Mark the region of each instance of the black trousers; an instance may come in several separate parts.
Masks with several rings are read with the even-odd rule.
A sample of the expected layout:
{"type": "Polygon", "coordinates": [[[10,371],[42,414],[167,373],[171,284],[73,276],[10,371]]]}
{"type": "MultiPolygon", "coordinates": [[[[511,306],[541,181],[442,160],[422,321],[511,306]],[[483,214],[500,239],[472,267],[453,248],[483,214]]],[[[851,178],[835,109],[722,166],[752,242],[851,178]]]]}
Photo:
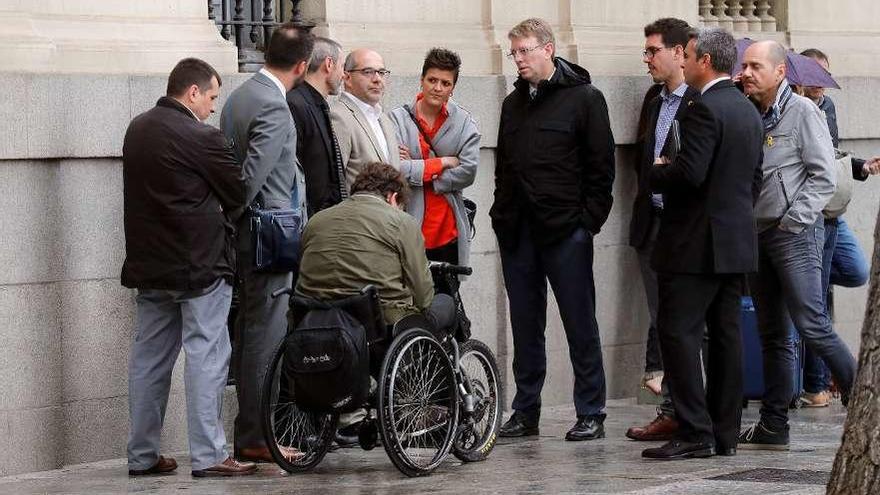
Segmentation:
{"type": "Polygon", "coordinates": [[[593,238],[591,233],[582,228],[576,229],[569,237],[549,246],[537,245],[532,238],[527,224],[522,222],[516,247],[512,249],[502,247],[500,251],[504,280],[508,298],[514,348],[513,369],[516,391],[511,408],[536,419],[540,416],[541,394],[546,374],[547,363],[545,337],[547,302],[547,283],[552,287],[566,335],[574,377],[573,401],[578,416],[592,416],[605,419],[606,388],[599,329],[595,315],[595,290],[593,276],[593,238]]]}
{"type": "Polygon", "coordinates": [[[665,368],[664,380],[668,384],[680,426],[678,439],[690,442],[702,442],[730,447],[735,446],[740,426],[742,393],[740,317],[743,275],[658,273],[659,300],[658,317],[658,329],[665,368]],[[708,351],[705,355],[706,367],[706,384],[704,388],[701,355],[704,333],[704,323],[708,337],[708,351]]]}

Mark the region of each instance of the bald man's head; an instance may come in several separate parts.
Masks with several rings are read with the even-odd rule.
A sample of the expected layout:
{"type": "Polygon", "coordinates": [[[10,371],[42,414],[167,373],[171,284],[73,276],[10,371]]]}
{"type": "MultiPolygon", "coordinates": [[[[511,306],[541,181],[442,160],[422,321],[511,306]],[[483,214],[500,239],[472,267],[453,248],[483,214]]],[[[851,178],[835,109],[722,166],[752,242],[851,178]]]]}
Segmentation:
{"type": "Polygon", "coordinates": [[[763,109],[769,107],[774,100],[779,87],[786,75],[786,50],[781,44],[775,41],[760,41],[754,43],[747,48],[743,56],[742,69],[742,81],[745,93],[761,104],[763,109]]]}
{"type": "Polygon", "coordinates": [[[369,105],[374,106],[380,102],[384,94],[386,77],[391,73],[385,67],[383,58],[375,51],[364,48],[354,50],[346,56],[344,67],[345,72],[343,78],[346,91],[369,105]]]}
{"type": "Polygon", "coordinates": [[[784,46],[777,41],[769,40],[764,40],[753,43],[747,50],[754,49],[758,51],[773,65],[784,64],[786,59],[786,50],[784,46]]]}

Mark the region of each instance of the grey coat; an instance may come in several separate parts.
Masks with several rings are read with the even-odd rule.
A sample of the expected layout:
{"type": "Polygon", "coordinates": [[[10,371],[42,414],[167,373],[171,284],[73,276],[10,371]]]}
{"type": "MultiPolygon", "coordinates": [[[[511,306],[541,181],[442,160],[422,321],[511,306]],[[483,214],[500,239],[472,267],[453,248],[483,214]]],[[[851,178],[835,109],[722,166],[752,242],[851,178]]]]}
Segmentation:
{"type": "MultiPolygon", "coordinates": [[[[433,181],[434,190],[438,193],[443,193],[451,206],[456,219],[456,226],[459,233],[458,252],[459,265],[468,265],[470,246],[470,229],[463,202],[462,191],[474,182],[479,161],[480,135],[475,121],[467,111],[450,100],[447,104],[448,117],[432,141],[433,147],[440,156],[457,156],[461,162],[458,167],[443,171],[438,178],[433,181]]],[[[425,213],[423,185],[424,160],[419,143],[419,132],[415,124],[404,107],[397,107],[389,115],[396,129],[398,141],[410,149],[411,160],[401,160],[400,170],[408,180],[413,193],[406,210],[421,224],[425,213]]]]}
{"type": "Polygon", "coordinates": [[[779,122],[765,137],[763,148],[763,183],[755,209],[758,230],[763,231],[778,224],[781,229],[797,234],[818,220],[835,190],[835,155],[827,123],[819,108],[807,98],[794,94],[784,109],[779,122]]]}
{"type": "MultiPolygon", "coordinates": [[[[285,97],[271,80],[261,73],[257,73],[230,94],[221,112],[220,128],[231,143],[236,159],[241,163],[246,185],[246,205],[256,200],[266,209],[300,208],[305,216],[305,202],[306,198],[304,174],[296,156],[296,129],[285,97]]],[[[249,241],[249,235],[239,235],[240,247],[250,250],[245,241],[249,241]]],[[[246,226],[248,219],[245,214],[242,219],[246,226]]],[[[249,230],[245,228],[239,231],[243,234],[249,230]]]]}

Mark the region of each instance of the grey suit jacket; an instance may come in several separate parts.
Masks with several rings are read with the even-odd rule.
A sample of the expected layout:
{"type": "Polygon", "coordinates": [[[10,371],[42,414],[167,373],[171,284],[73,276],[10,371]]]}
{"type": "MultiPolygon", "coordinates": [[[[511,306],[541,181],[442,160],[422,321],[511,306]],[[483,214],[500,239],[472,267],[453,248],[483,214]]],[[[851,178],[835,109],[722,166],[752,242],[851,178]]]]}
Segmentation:
{"type": "MultiPolygon", "coordinates": [[[[380,146],[366,117],[349,95],[343,93],[331,105],[331,121],[338,140],[343,161],[345,165],[347,186],[350,186],[364,165],[374,162],[387,162],[380,150],[380,146]]],[[[387,142],[388,163],[399,170],[400,166],[398,143],[394,127],[387,115],[383,114],[379,121],[387,142]]]]}
{"type": "MultiPolygon", "coordinates": [[[[234,154],[242,166],[246,186],[246,205],[258,201],[263,208],[269,209],[300,208],[305,216],[305,189],[304,174],[296,156],[296,129],[285,97],[274,83],[265,75],[257,73],[230,94],[221,112],[220,123],[221,129],[234,148],[234,154]]],[[[249,235],[239,235],[239,250],[251,251],[249,235]]],[[[249,232],[247,214],[242,217],[241,233],[249,232]]]]}

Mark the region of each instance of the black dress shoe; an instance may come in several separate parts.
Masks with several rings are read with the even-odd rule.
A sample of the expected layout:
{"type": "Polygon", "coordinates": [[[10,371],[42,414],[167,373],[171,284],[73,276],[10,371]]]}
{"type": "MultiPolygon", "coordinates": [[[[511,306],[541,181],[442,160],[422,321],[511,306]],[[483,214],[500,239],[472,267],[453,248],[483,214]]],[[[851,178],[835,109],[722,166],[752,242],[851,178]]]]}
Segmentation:
{"type": "Polygon", "coordinates": [[[642,457],[652,459],[670,460],[677,459],[700,458],[710,457],[715,455],[715,450],[712,444],[700,442],[686,442],[677,440],[673,440],[660,447],[645,449],[642,453],[642,457]]]}
{"type": "Polygon", "coordinates": [[[499,430],[499,436],[507,438],[514,437],[535,436],[539,434],[538,419],[530,417],[519,411],[515,411],[508,420],[499,430]]]}
{"type": "Polygon", "coordinates": [[[716,443],[715,450],[716,455],[721,456],[735,456],[737,451],[736,446],[723,446],[716,443]]]}
{"type": "Polygon", "coordinates": [[[590,440],[604,438],[605,434],[603,420],[593,416],[583,416],[578,418],[575,424],[566,434],[565,439],[569,441],[575,441],[590,440]]]}

